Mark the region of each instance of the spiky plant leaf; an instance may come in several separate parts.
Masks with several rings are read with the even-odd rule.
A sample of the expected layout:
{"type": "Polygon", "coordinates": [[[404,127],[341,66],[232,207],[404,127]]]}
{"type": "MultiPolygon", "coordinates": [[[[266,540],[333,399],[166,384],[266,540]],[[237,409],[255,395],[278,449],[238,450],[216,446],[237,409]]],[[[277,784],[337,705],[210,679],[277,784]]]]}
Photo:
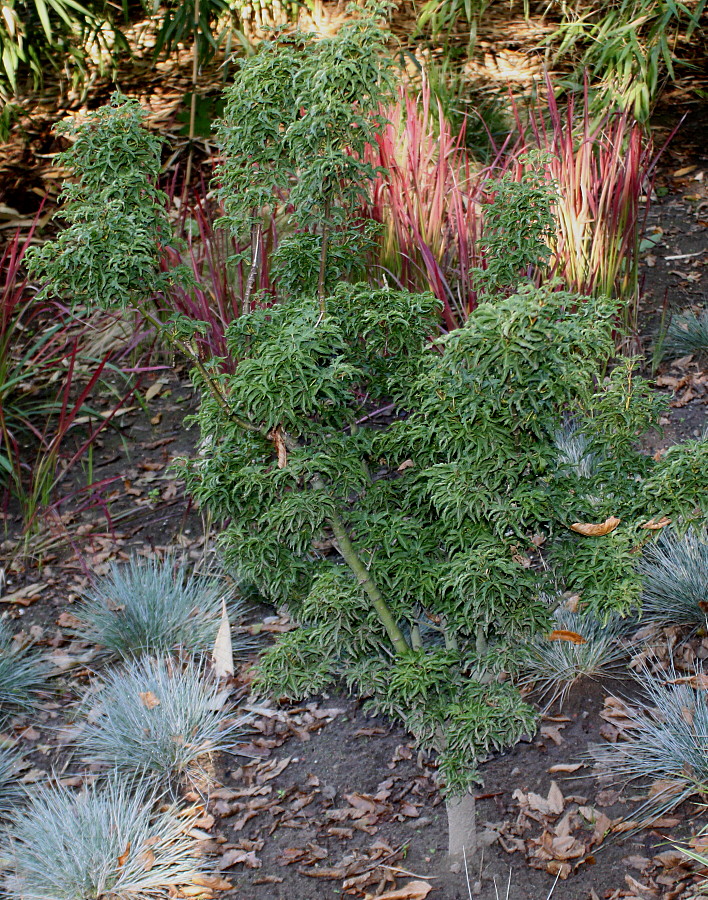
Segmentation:
{"type": "Polygon", "coordinates": [[[686,625],[694,627],[705,627],[708,615],[708,531],[704,528],[690,528],[682,536],[671,530],[665,530],[656,542],[646,547],[638,569],[643,578],[642,601],[642,612],[645,619],[663,625],[686,625]]]}
{"type": "Polygon", "coordinates": [[[576,643],[570,640],[550,640],[548,633],[538,635],[524,646],[522,652],[522,673],[521,684],[535,686],[541,699],[548,699],[549,705],[559,698],[563,701],[574,684],[582,678],[609,676],[616,673],[627,653],[619,640],[626,629],[626,624],[617,616],[604,623],[593,616],[578,613],[561,606],[553,614],[553,627],[555,632],[568,632],[579,636],[583,641],[576,643]]]}
{"type": "Polygon", "coordinates": [[[11,631],[4,622],[0,620],[0,723],[13,709],[26,710],[31,709],[39,694],[47,690],[47,678],[50,666],[30,647],[22,647],[14,643],[11,631]]]}
{"type": "Polygon", "coordinates": [[[209,777],[206,765],[215,752],[230,749],[243,731],[244,719],[223,702],[218,681],[209,675],[203,667],[191,662],[185,665],[169,658],[143,658],[107,673],[98,697],[90,696],[83,702],[83,710],[88,720],[75,741],[84,759],[132,777],[136,776],[156,783],[176,785],[185,778],[200,784],[209,777]]]}
{"type": "Polygon", "coordinates": [[[188,834],[192,822],[172,807],[155,812],[156,796],[148,788],[110,780],[102,787],[90,786],[78,795],[65,787],[40,787],[35,790],[29,806],[13,825],[9,834],[9,863],[4,885],[10,896],[30,900],[155,900],[174,896],[174,887],[193,884],[201,869],[193,840],[188,834]]]}
{"type": "MultiPolygon", "coordinates": [[[[147,560],[133,557],[125,564],[114,563],[106,576],[96,580],[86,592],[75,614],[82,624],[76,630],[78,637],[101,645],[110,655],[126,659],[133,658],[145,653],[169,653],[180,649],[192,653],[212,651],[221,618],[222,600],[234,592],[221,577],[195,574],[186,562],[178,563],[174,557],[168,556],[162,560],[147,560]]],[[[239,615],[238,605],[232,603],[230,613],[231,622],[239,615]]],[[[243,649],[243,643],[237,649],[243,649]]]]}
{"type": "Polygon", "coordinates": [[[0,747],[0,820],[9,818],[22,794],[21,788],[17,779],[20,756],[12,750],[0,747]]]}
{"type": "Polygon", "coordinates": [[[628,782],[641,778],[667,781],[667,787],[644,803],[639,809],[648,814],[661,812],[678,804],[694,793],[703,792],[708,782],[708,755],[706,751],[706,736],[708,732],[708,695],[701,686],[707,676],[698,669],[695,680],[674,671],[658,674],[645,670],[636,675],[645,698],[628,705],[626,714],[630,721],[630,739],[595,747],[592,752],[601,769],[616,777],[618,781],[628,782]]]}
{"type": "Polygon", "coordinates": [[[691,313],[675,316],[670,323],[666,336],[664,347],[666,354],[671,357],[677,357],[692,353],[701,356],[708,356],[708,308],[697,314],[691,313]]]}

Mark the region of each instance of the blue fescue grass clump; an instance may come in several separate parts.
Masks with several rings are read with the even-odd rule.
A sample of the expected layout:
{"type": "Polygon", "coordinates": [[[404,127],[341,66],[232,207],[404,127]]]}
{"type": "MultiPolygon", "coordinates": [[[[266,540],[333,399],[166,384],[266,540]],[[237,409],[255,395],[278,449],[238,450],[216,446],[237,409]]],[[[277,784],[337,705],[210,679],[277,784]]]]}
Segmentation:
{"type": "MultiPolygon", "coordinates": [[[[210,651],[213,646],[221,618],[223,599],[229,601],[233,592],[224,579],[217,576],[196,574],[186,562],[179,563],[172,555],[161,560],[132,557],[127,563],[114,563],[105,577],[96,579],[86,592],[76,614],[82,623],[76,632],[79,637],[101,646],[113,657],[128,659],[144,654],[170,653],[179,650],[195,653],[210,651]]],[[[231,603],[231,620],[239,610],[231,603]]]]}
{"type": "Polygon", "coordinates": [[[11,750],[0,747],[0,820],[8,819],[14,810],[23,793],[17,778],[20,759],[19,755],[11,750]]]}
{"type": "Polygon", "coordinates": [[[697,314],[691,312],[676,316],[672,320],[667,331],[664,347],[666,355],[672,357],[679,357],[692,353],[702,357],[708,356],[708,308],[697,314]]]}
{"type": "Polygon", "coordinates": [[[16,710],[25,711],[30,710],[40,694],[47,690],[47,678],[49,671],[49,665],[39,654],[30,647],[21,647],[14,643],[12,633],[7,624],[0,620],[0,723],[9,714],[16,710]]]}
{"type": "Polygon", "coordinates": [[[661,812],[676,805],[695,793],[703,793],[708,785],[708,694],[702,686],[707,676],[699,669],[694,676],[681,675],[674,670],[655,674],[646,669],[636,675],[645,698],[627,705],[626,714],[630,721],[628,729],[630,739],[594,747],[594,755],[601,769],[614,776],[618,781],[627,782],[642,778],[667,781],[667,789],[643,804],[642,809],[648,813],[661,812]]]}
{"type": "Polygon", "coordinates": [[[642,614],[644,619],[663,626],[684,625],[695,627],[706,626],[708,611],[708,529],[691,527],[682,536],[671,530],[664,531],[656,542],[646,547],[638,569],[643,578],[642,602],[642,614]]]}
{"type": "Polygon", "coordinates": [[[573,612],[562,606],[553,613],[553,629],[557,632],[566,632],[578,636],[582,642],[574,642],[570,640],[550,640],[547,634],[537,636],[522,649],[522,684],[534,685],[541,699],[548,699],[549,705],[559,698],[563,701],[574,684],[583,677],[605,677],[616,675],[627,653],[620,640],[626,629],[626,624],[617,616],[604,623],[590,614],[573,612]]]}
{"type": "Polygon", "coordinates": [[[100,787],[90,786],[79,794],[67,788],[43,786],[34,791],[27,807],[10,828],[3,852],[7,859],[4,888],[9,897],[26,900],[156,900],[174,896],[175,887],[192,884],[201,871],[193,840],[187,833],[191,824],[172,807],[155,812],[155,796],[148,788],[110,780],[100,787]]]}
{"type": "Polygon", "coordinates": [[[244,718],[225,702],[219,683],[203,667],[193,662],[184,664],[171,658],[153,659],[144,657],[107,672],[101,690],[83,703],[87,720],[76,741],[79,752],[87,761],[106,767],[128,777],[139,777],[157,784],[175,786],[185,779],[201,784],[208,775],[207,764],[215,752],[229,750],[243,732],[244,718]]]}

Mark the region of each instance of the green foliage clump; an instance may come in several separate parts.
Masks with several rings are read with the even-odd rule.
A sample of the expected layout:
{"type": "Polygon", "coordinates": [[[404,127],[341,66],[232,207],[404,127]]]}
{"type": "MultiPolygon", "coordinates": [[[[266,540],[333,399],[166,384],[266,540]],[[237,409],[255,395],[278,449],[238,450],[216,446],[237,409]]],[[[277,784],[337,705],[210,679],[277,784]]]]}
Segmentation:
{"type": "Polygon", "coordinates": [[[493,293],[505,287],[514,287],[520,278],[546,266],[551,256],[550,240],[556,231],[556,219],[550,204],[557,187],[547,179],[543,170],[550,154],[533,150],[522,157],[523,174],[517,179],[512,172],[505,173],[494,186],[496,192],[493,203],[486,207],[484,218],[484,239],[487,263],[486,268],[477,270],[477,279],[485,294],[493,293]]]}
{"type": "Polygon", "coordinates": [[[76,183],[64,183],[62,216],[71,226],[60,232],[56,240],[28,251],[27,258],[31,274],[41,273],[50,280],[52,292],[75,302],[110,308],[142,305],[169,285],[175,274],[161,272],[162,247],[172,239],[166,212],[166,195],[157,188],[156,180],[160,170],[161,138],[147,134],[143,126],[145,115],[139,102],[115,93],[110,105],[91,113],[83,123],[59,123],[58,132],[72,137],[73,143],[57,160],[78,174],[76,183]]]}
{"type": "Polygon", "coordinates": [[[225,157],[216,174],[219,196],[226,213],[221,222],[238,235],[252,233],[251,259],[256,265],[264,226],[278,207],[287,208],[287,224],[274,258],[275,270],[286,295],[332,289],[339,279],[361,270],[362,251],[371,245],[371,225],[359,220],[358,210],[367,196],[368,183],[376,172],[364,153],[367,144],[373,143],[384,122],[378,111],[392,93],[392,63],[385,50],[385,37],[371,14],[378,11],[369,5],[365,14],[345,23],[335,36],[314,40],[312,35],[295,33],[264,42],[256,53],[241,60],[234,83],[225,91],[226,107],[216,135],[225,157]]]}

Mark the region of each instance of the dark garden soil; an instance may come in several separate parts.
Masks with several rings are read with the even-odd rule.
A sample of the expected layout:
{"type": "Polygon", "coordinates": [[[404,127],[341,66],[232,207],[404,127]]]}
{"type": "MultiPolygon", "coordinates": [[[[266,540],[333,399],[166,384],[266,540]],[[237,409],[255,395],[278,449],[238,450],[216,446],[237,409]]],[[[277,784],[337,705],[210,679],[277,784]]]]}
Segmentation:
{"type": "MultiPolygon", "coordinates": [[[[233,888],[214,895],[252,900],[300,900],[377,895],[405,900],[426,896],[409,883],[427,882],[432,900],[507,897],[511,900],[544,900],[550,894],[564,900],[679,898],[694,883],[690,868],[672,848],[671,840],[689,837],[706,819],[689,804],[652,826],[631,833],[632,814],[648,785],[621,790],[598,779],[587,759],[589,745],[622,735],[622,708],[610,695],[631,693],[630,681],[617,684],[584,682],[574,688],[562,710],[554,707],[543,718],[539,733],[483,765],[477,804],[482,853],[454,872],[446,859],[447,828],[445,809],[435,783],[434,760],[419,757],[406,733],[343,695],[322,696],[297,706],[269,703],[252,707],[254,730],[236,756],[219,759],[218,784],[201,812],[196,834],[233,888]]],[[[144,410],[138,405],[103,435],[94,454],[94,479],[115,479],[103,490],[101,505],[79,513],[67,502],[21,555],[10,515],[1,549],[7,581],[0,596],[0,615],[10,618],[13,628],[43,644],[55,662],[59,694],[31,719],[16,719],[8,736],[28,754],[24,781],[30,785],[52,771],[68,783],[81,784],[80,763],[66,751],[72,701],[89,677],[95,649],[72,640],[72,604],[91,573],[103,573],[111,560],[125,558],[129,550],[148,555],[178,546],[198,561],[213,543],[200,514],[191,507],[169,462],[193,451],[196,435],[181,424],[196,402],[185,373],[164,370],[143,383],[144,410]]],[[[708,147],[700,116],[706,111],[679,85],[666,94],[655,125],[658,146],[685,110],[689,116],[660,160],[647,227],[656,244],[644,257],[640,339],[648,360],[665,311],[705,304],[707,287],[708,147]]],[[[653,435],[646,450],[656,453],[676,441],[700,435],[707,424],[708,372],[693,358],[657,367],[657,385],[671,400],[663,434],[653,435]]],[[[60,176],[40,154],[55,151],[44,117],[27,124],[31,151],[2,163],[3,204],[23,217],[34,215],[42,191],[54,197],[60,176]]],[[[277,610],[253,608],[241,628],[264,642],[290,625],[277,610]]],[[[249,660],[235,678],[234,693],[248,706],[249,660]]],[[[161,90],[158,72],[142,92],[156,109],[161,90]]],[[[174,122],[174,104],[164,101],[165,123],[174,122]]],[[[172,86],[174,97],[187,91],[186,83],[172,86]]]]}

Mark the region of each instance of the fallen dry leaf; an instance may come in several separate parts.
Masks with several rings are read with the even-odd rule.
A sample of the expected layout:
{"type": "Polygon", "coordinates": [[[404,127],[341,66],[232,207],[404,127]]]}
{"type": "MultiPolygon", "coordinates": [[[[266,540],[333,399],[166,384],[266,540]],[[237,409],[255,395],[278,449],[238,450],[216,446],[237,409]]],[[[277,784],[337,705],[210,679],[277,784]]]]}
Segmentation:
{"type": "Polygon", "coordinates": [[[563,641],[575,644],[583,644],[587,643],[586,639],[581,635],[575,632],[559,629],[561,630],[554,630],[547,635],[547,640],[552,641],[563,641]]]}
{"type": "Polygon", "coordinates": [[[141,862],[145,871],[150,871],[154,866],[156,860],[154,852],[148,848],[141,853],[138,858],[138,861],[141,862]]]}
{"type": "Polygon", "coordinates": [[[641,525],[640,524],[640,528],[648,530],[659,530],[665,527],[670,524],[672,520],[666,516],[662,516],[659,520],[655,521],[654,518],[651,519],[641,525]]]}
{"type": "Polygon", "coordinates": [[[193,877],[192,882],[193,885],[220,891],[231,890],[233,887],[232,883],[226,879],[218,875],[198,874],[193,877]]]}
{"type": "Polygon", "coordinates": [[[160,701],[150,690],[145,692],[140,692],[139,696],[142,702],[147,709],[150,710],[160,705],[160,701]]]}
{"type": "Polygon", "coordinates": [[[382,894],[375,895],[368,893],[365,896],[365,900],[425,900],[432,889],[432,885],[427,882],[417,880],[409,882],[402,887],[382,894]]]}
{"type": "Polygon", "coordinates": [[[680,685],[688,685],[697,690],[708,690],[708,674],[700,672],[694,675],[678,677],[674,679],[670,679],[665,681],[666,684],[680,685]]]}
{"type": "Polygon", "coordinates": [[[592,524],[594,523],[575,523],[570,526],[574,532],[587,536],[603,536],[608,534],[615,530],[621,521],[618,517],[611,516],[602,523],[592,524]]]}
{"type": "Polygon", "coordinates": [[[555,764],[548,769],[549,774],[564,773],[572,773],[578,770],[584,766],[584,763],[577,763],[573,764],[555,764]]]}
{"type": "Polygon", "coordinates": [[[117,862],[119,867],[123,867],[127,861],[129,857],[131,846],[130,841],[126,847],[125,851],[120,855],[119,854],[117,862]]]}
{"type": "Polygon", "coordinates": [[[277,454],[277,462],[278,468],[285,468],[287,465],[287,450],[281,427],[279,426],[272,430],[268,436],[273,441],[277,454]]]}

